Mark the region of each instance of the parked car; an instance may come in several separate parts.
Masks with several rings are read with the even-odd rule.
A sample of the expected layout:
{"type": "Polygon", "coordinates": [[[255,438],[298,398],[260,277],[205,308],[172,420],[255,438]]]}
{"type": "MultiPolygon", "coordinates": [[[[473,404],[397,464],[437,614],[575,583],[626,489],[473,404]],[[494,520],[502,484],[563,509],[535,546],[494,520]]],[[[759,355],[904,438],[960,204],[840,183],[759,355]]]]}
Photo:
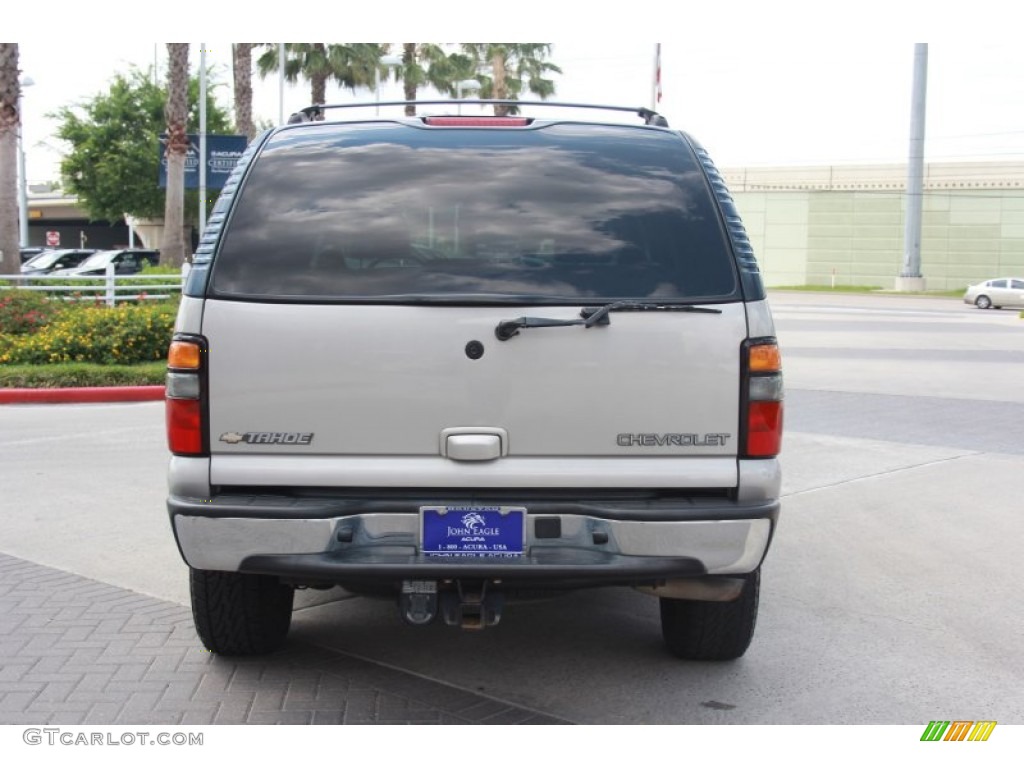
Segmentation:
{"type": "Polygon", "coordinates": [[[966,304],[973,304],[980,309],[987,309],[991,308],[1000,309],[1004,306],[1013,307],[1024,307],[1024,278],[1018,277],[1007,277],[988,280],[968,287],[965,292],[963,299],[966,304]]]}
{"type": "Polygon", "coordinates": [[[319,112],[343,107],[311,107],[251,143],[221,193],[194,259],[170,347],[167,374],[168,510],[180,553],[189,567],[194,622],[206,649],[228,655],[272,652],[286,641],[296,588],[341,586],[353,592],[392,595],[405,622],[480,629],[497,624],[507,600],[608,585],[636,589],[660,600],[661,632],[670,653],[685,659],[731,660],[746,652],[757,620],[760,570],[779,516],[783,381],[775,329],[752,247],[722,177],[701,145],[648,109],[635,110],[637,125],[610,123],[596,106],[594,120],[559,117],[557,104],[507,102],[536,116],[426,116],[318,121],[319,112]]]}
{"type": "Polygon", "coordinates": [[[42,247],[24,247],[20,249],[20,256],[22,264],[50,249],[42,247]]]}
{"type": "Polygon", "coordinates": [[[24,275],[43,275],[70,268],[76,267],[91,255],[96,253],[95,249],[63,249],[42,252],[21,265],[20,272],[24,275]]]}
{"type": "Polygon", "coordinates": [[[147,265],[154,266],[159,263],[159,251],[143,249],[122,249],[101,251],[94,253],[75,267],[60,270],[54,274],[76,276],[103,276],[108,265],[113,264],[116,275],[131,275],[139,273],[147,265]]]}

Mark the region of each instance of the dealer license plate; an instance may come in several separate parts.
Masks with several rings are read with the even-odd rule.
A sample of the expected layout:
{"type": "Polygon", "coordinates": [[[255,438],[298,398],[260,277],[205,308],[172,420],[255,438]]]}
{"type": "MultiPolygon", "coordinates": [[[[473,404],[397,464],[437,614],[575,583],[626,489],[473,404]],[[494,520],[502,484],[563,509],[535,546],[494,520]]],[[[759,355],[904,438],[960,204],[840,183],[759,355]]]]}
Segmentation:
{"type": "Polygon", "coordinates": [[[492,556],[505,557],[518,557],[523,555],[525,535],[525,508],[502,506],[436,506],[420,508],[421,528],[421,553],[431,556],[456,557],[492,556]]]}

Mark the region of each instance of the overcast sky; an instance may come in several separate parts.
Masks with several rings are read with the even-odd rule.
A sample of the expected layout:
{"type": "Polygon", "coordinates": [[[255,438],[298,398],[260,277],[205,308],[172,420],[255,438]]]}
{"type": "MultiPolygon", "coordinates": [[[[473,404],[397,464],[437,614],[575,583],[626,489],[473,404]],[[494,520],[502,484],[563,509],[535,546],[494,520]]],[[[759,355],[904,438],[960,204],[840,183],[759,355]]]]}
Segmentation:
{"type": "MultiPolygon", "coordinates": [[[[941,39],[929,42],[926,161],[1024,159],[1024,47],[1017,41],[1015,5],[985,1],[970,3],[971,16],[950,14],[934,3],[920,21],[909,13],[914,3],[860,2],[843,11],[821,9],[832,4],[791,1],[769,3],[734,2],[708,17],[689,10],[686,3],[623,3],[630,15],[604,19],[596,9],[578,17],[564,9],[548,22],[532,24],[523,19],[536,7],[532,2],[511,4],[511,38],[554,40],[553,59],[565,72],[557,78],[556,100],[641,107],[650,105],[655,39],[662,39],[662,99],[657,109],[704,144],[720,167],[905,161],[908,151],[914,42],[935,32],[941,39]],[[606,42],[620,20],[623,39],[642,42],[606,42]],[[591,29],[604,35],[590,40],[582,33],[591,29]],[[893,5],[903,8],[903,16],[894,16],[893,5]]],[[[140,39],[154,37],[156,23],[143,24],[127,11],[106,13],[109,23],[84,35],[74,32],[74,44],[53,41],[69,31],[41,34],[37,23],[25,27],[20,50],[22,71],[36,83],[25,90],[23,115],[28,178],[34,182],[56,178],[62,145],[53,136],[57,124],[45,115],[65,105],[78,103],[102,91],[116,72],[153,68],[155,56],[162,79],[166,65],[165,46],[140,39]]],[[[335,37],[384,40],[389,32],[412,32],[369,17],[353,21],[343,5],[319,7],[335,37]]],[[[221,103],[230,107],[230,43],[205,43],[221,103]]],[[[429,39],[485,39],[486,27],[439,23],[436,14],[417,32],[429,39]]],[[[276,122],[279,110],[277,81],[257,81],[253,107],[258,120],[276,122]]],[[[286,89],[285,114],[309,104],[307,84],[286,89]]],[[[271,27],[275,33],[312,34],[308,19],[298,25],[292,16],[271,27]]],[[[327,102],[369,101],[373,94],[331,88],[327,102]]],[[[233,17],[219,9],[210,29],[223,35],[233,17]]],[[[262,27],[238,29],[258,38],[273,36],[265,20],[262,27]]],[[[449,3],[443,5],[457,19],[460,5],[481,10],[486,5],[449,3]]],[[[396,86],[382,86],[382,98],[401,98],[396,86]]],[[[200,43],[192,45],[190,64],[197,68],[200,43]]],[[[137,8],[137,4],[110,2],[113,10],[137,8]]],[[[398,19],[404,2],[386,4],[398,19]]],[[[194,36],[194,27],[177,27],[194,36]]]]}

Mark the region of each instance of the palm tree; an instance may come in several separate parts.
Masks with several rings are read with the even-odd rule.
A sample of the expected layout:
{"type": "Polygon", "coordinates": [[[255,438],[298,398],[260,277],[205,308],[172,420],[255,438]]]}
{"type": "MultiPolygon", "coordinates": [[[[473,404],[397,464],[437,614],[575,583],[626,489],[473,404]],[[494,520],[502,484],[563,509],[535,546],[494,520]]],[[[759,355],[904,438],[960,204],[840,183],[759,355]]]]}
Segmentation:
{"type": "Polygon", "coordinates": [[[17,43],[1,43],[0,48],[0,257],[0,274],[18,274],[20,270],[19,241],[20,236],[17,197],[17,146],[20,127],[19,100],[20,91],[18,62],[19,50],[17,43]]]}
{"type": "MultiPolygon", "coordinates": [[[[404,97],[405,101],[416,101],[419,86],[430,85],[440,92],[454,95],[455,89],[454,83],[462,78],[458,58],[460,54],[448,55],[440,45],[429,43],[402,43],[402,65],[395,75],[403,82],[404,97]]],[[[406,105],[405,114],[413,117],[416,113],[416,106],[406,105]]]]}
{"type": "Polygon", "coordinates": [[[233,94],[235,118],[235,129],[238,134],[244,135],[251,141],[255,136],[256,132],[252,117],[252,50],[255,43],[236,43],[232,45],[233,59],[233,94]]]}
{"type": "MultiPolygon", "coordinates": [[[[301,78],[309,81],[311,88],[311,104],[324,104],[326,99],[326,85],[332,81],[353,91],[358,87],[372,88],[375,83],[375,73],[384,49],[380,44],[370,43],[336,44],[314,43],[285,43],[284,75],[288,82],[295,83],[301,78]]],[[[264,44],[268,49],[257,59],[257,66],[260,76],[264,77],[279,70],[277,44],[264,44]]]]}
{"type": "MultiPolygon", "coordinates": [[[[482,81],[481,96],[487,98],[517,100],[524,91],[545,99],[555,93],[554,81],[544,76],[550,73],[562,73],[561,68],[546,60],[551,52],[551,43],[476,43],[462,45],[463,51],[474,59],[478,67],[490,66],[492,74],[488,77],[477,77],[482,81]]],[[[502,116],[517,112],[515,107],[506,105],[494,105],[494,115],[502,116]]]]}
{"type": "Polygon", "coordinates": [[[185,262],[186,254],[183,232],[184,220],[184,178],[186,154],[188,149],[187,119],[188,54],[190,45],[168,43],[168,82],[165,112],[167,123],[167,146],[166,150],[167,180],[164,225],[164,238],[161,247],[161,264],[179,267],[185,262]]]}

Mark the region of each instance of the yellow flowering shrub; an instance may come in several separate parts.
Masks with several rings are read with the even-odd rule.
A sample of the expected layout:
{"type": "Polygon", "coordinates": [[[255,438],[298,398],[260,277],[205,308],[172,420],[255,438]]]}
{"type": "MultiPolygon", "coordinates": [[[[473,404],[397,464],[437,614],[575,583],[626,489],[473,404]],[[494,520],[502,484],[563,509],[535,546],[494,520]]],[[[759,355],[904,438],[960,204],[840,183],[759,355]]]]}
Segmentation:
{"type": "Polygon", "coordinates": [[[177,311],[176,303],[147,305],[122,305],[112,308],[101,306],[78,306],[63,312],[46,325],[29,335],[9,337],[0,347],[0,364],[41,364],[79,362],[106,364],[131,364],[165,359],[177,311]]]}

